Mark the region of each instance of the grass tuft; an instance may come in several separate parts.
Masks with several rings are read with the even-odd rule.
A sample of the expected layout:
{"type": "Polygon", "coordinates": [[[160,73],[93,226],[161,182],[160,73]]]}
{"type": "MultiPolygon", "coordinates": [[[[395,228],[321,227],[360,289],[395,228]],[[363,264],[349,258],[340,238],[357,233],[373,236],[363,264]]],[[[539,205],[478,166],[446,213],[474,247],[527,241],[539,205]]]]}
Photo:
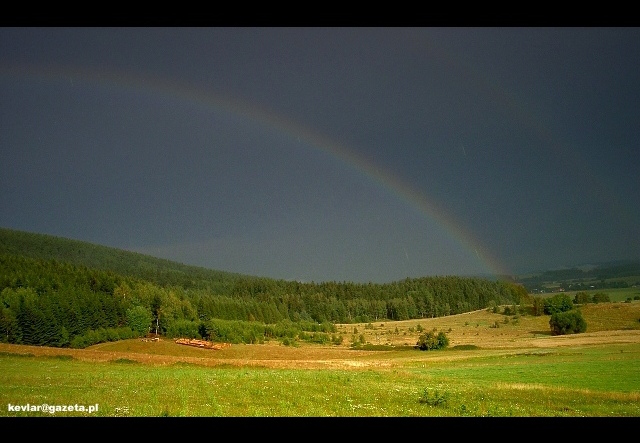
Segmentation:
{"type": "Polygon", "coordinates": [[[35,357],[35,355],[31,353],[20,353],[4,352],[0,352],[0,357],[35,357]]]}
{"type": "Polygon", "coordinates": [[[437,389],[426,387],[423,391],[421,396],[419,397],[418,402],[422,404],[426,404],[430,406],[439,407],[443,407],[447,405],[448,401],[449,394],[446,392],[441,392],[437,389]]]}
{"type": "Polygon", "coordinates": [[[135,364],[139,363],[137,361],[125,358],[117,358],[119,359],[111,360],[111,362],[119,364],[135,364]]]}
{"type": "Polygon", "coordinates": [[[67,361],[72,360],[75,358],[71,355],[63,354],[59,355],[57,355],[45,356],[45,358],[59,360],[67,361]]]}

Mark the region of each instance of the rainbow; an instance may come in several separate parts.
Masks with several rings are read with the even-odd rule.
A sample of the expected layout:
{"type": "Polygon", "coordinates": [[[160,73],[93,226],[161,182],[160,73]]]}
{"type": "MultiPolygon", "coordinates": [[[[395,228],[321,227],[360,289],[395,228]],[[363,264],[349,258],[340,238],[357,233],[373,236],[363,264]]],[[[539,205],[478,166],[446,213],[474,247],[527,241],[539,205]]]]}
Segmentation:
{"type": "Polygon", "coordinates": [[[511,275],[510,270],[496,258],[485,245],[471,235],[469,231],[435,202],[395,175],[349,148],[340,144],[320,133],[255,104],[243,102],[234,97],[229,97],[196,87],[165,79],[145,77],[130,73],[75,67],[28,65],[14,65],[12,66],[0,66],[0,76],[45,81],[60,81],[79,84],[85,83],[131,91],[137,93],[143,92],[156,96],[163,96],[233,114],[301,140],[305,144],[331,156],[367,178],[386,191],[418,211],[444,229],[473,258],[478,259],[487,273],[498,275],[511,275]]]}

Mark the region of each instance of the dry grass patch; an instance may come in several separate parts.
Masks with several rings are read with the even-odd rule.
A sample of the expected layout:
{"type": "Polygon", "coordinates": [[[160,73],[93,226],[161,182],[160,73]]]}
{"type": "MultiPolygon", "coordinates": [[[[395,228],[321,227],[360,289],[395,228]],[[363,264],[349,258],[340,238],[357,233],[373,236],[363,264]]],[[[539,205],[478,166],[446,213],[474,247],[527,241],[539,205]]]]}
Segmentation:
{"type": "MultiPolygon", "coordinates": [[[[537,346],[545,340],[552,345],[557,346],[563,343],[562,339],[556,340],[552,337],[549,322],[551,316],[513,315],[508,316],[485,309],[472,312],[443,317],[392,322],[384,321],[365,323],[337,325],[338,333],[347,337],[342,346],[349,346],[353,335],[364,335],[366,343],[396,346],[412,346],[416,344],[421,333],[417,329],[419,325],[426,331],[432,330],[443,331],[448,335],[450,349],[457,346],[474,345],[484,349],[492,349],[537,346]],[[355,327],[358,334],[352,333],[355,327]]],[[[587,333],[621,330],[640,330],[640,303],[617,303],[590,304],[579,307],[587,324],[587,333]]],[[[616,334],[613,341],[625,340],[616,334]]]]}
{"type": "Polygon", "coordinates": [[[587,332],[595,332],[619,329],[624,330],[630,329],[635,330],[640,330],[640,302],[626,303],[622,302],[610,303],[588,304],[584,305],[579,308],[587,324],[587,332]]]}
{"type": "Polygon", "coordinates": [[[204,349],[176,344],[173,340],[144,341],[135,339],[98,344],[85,349],[53,348],[18,345],[0,344],[0,352],[40,356],[69,356],[79,360],[108,362],[122,359],[154,365],[194,364],[214,367],[233,366],[244,366],[274,368],[303,368],[312,369],[333,368],[352,369],[393,367],[407,359],[417,361],[455,360],[471,353],[490,351],[509,354],[526,350],[609,343],[640,343],[640,303],[602,303],[580,307],[588,326],[586,333],[561,336],[551,336],[548,316],[515,315],[509,316],[484,310],[444,317],[393,322],[385,321],[366,323],[337,325],[338,333],[344,336],[342,345],[321,345],[301,342],[298,346],[285,346],[275,341],[254,345],[236,344],[221,350],[204,349]],[[408,348],[415,346],[420,334],[419,325],[425,332],[430,330],[445,331],[449,339],[449,352],[400,351],[401,347],[408,348]],[[354,350],[350,346],[354,328],[371,344],[389,345],[388,351],[354,350]],[[456,347],[473,347],[479,348],[455,352],[456,347]]]}

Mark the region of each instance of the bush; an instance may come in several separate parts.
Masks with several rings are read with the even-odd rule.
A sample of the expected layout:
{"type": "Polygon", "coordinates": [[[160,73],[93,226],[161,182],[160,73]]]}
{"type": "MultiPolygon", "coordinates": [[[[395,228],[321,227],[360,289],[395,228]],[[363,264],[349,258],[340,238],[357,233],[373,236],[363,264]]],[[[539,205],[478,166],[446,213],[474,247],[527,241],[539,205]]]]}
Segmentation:
{"type": "Polygon", "coordinates": [[[448,398],[449,396],[447,392],[441,392],[436,389],[425,388],[421,396],[418,400],[419,403],[426,404],[430,406],[445,406],[448,402],[448,398]]]}
{"type": "Polygon", "coordinates": [[[609,302],[611,301],[609,295],[605,293],[601,292],[599,292],[593,295],[593,302],[596,303],[609,302]]]}
{"type": "Polygon", "coordinates": [[[577,310],[571,310],[573,311],[560,312],[553,314],[550,319],[550,326],[553,335],[561,335],[585,332],[587,328],[586,322],[582,316],[581,312],[577,310]]]}
{"type": "Polygon", "coordinates": [[[81,349],[85,348],[88,346],[87,341],[85,337],[81,335],[78,335],[73,338],[70,343],[70,347],[72,348],[81,349]]]}
{"type": "Polygon", "coordinates": [[[284,337],[281,342],[284,346],[295,346],[296,344],[296,343],[295,339],[292,339],[288,337],[284,337]]]}
{"type": "Polygon", "coordinates": [[[100,328],[96,330],[89,330],[84,334],[74,336],[70,341],[69,345],[71,348],[82,349],[99,343],[122,340],[133,338],[137,338],[140,334],[128,327],[122,327],[118,328],[100,328]]]}
{"type": "Polygon", "coordinates": [[[331,339],[329,335],[329,334],[321,332],[314,332],[310,334],[312,335],[307,336],[307,340],[305,341],[308,341],[312,343],[323,344],[329,343],[331,339]]]}
{"type": "Polygon", "coordinates": [[[541,297],[533,297],[532,306],[532,315],[536,316],[540,316],[544,314],[544,299],[541,297]]]}
{"type": "Polygon", "coordinates": [[[574,304],[583,304],[590,303],[593,301],[593,297],[587,293],[583,291],[581,291],[576,293],[573,300],[574,304]]]}
{"type": "Polygon", "coordinates": [[[446,348],[449,344],[448,338],[445,333],[441,331],[436,335],[434,331],[429,331],[419,337],[416,347],[422,350],[430,350],[441,349],[446,348]]]}
{"type": "Polygon", "coordinates": [[[568,294],[558,294],[544,300],[544,313],[548,315],[552,315],[556,313],[569,311],[573,309],[573,302],[571,298],[568,294]]]}
{"type": "Polygon", "coordinates": [[[107,341],[111,342],[120,340],[120,336],[117,328],[108,328],[106,331],[106,337],[107,341]]]}

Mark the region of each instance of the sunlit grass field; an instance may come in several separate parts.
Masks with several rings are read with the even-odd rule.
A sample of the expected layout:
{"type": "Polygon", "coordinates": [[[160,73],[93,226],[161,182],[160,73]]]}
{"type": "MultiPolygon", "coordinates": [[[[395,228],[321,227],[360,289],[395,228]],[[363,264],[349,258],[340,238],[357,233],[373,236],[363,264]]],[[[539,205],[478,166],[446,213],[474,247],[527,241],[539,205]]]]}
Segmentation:
{"type": "MultiPolygon", "coordinates": [[[[0,369],[4,375],[0,397],[4,415],[51,415],[47,413],[9,412],[8,404],[99,405],[95,416],[328,416],[522,416],[640,416],[640,381],[638,377],[639,344],[624,344],[611,346],[594,346],[557,352],[541,351],[536,354],[490,355],[475,352],[456,360],[406,362],[394,368],[338,369],[272,369],[264,367],[209,367],[180,363],[150,368],[144,364],[114,361],[101,363],[46,357],[23,357],[4,355],[0,360],[0,369]]],[[[89,415],[72,412],[57,415],[89,415]]]]}
{"type": "Polygon", "coordinates": [[[441,318],[338,326],[345,339],[342,345],[311,345],[285,346],[276,342],[257,345],[234,345],[224,350],[209,350],[177,345],[173,341],[145,342],[134,340],[100,344],[83,350],[45,348],[0,344],[0,416],[107,416],[321,417],[640,417],[640,302],[588,305],[581,308],[588,326],[587,333],[553,337],[549,332],[549,316],[507,316],[486,310],[441,318]],[[417,327],[447,331],[451,345],[445,350],[422,351],[411,348],[418,338],[417,327]],[[97,412],[10,411],[17,405],[43,405],[97,405],[97,412]],[[353,349],[350,345],[354,327],[366,336],[369,347],[353,349]]]}

